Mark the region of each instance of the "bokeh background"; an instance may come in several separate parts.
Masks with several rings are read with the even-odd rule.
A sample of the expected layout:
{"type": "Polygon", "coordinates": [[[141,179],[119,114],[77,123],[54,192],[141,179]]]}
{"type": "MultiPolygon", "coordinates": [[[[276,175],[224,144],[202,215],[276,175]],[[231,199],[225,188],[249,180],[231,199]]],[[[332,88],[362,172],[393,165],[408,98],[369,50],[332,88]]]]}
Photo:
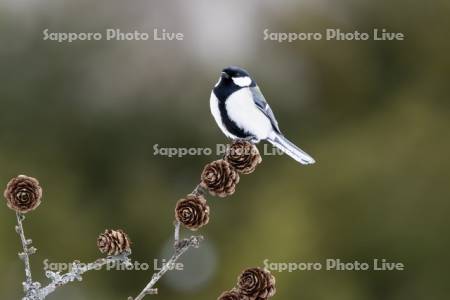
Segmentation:
{"type": "MultiPolygon", "coordinates": [[[[249,69],[261,86],[286,135],[317,159],[318,164],[304,168],[285,156],[266,156],[255,174],[243,177],[234,196],[224,199],[209,198],[212,212],[210,224],[200,231],[207,238],[202,248],[184,256],[185,272],[172,272],[159,284],[160,294],[154,299],[215,299],[221,292],[232,287],[239,272],[248,266],[262,266],[265,259],[275,262],[322,262],[331,257],[346,261],[370,262],[376,258],[405,263],[405,272],[342,272],[322,271],[276,273],[278,292],[274,299],[350,300],[355,299],[447,299],[449,271],[450,147],[449,81],[450,67],[448,30],[450,25],[448,1],[333,1],[329,0],[275,1],[67,1],[1,0],[0,5],[0,182],[6,183],[15,174],[37,176],[45,190],[43,204],[26,218],[25,229],[39,251],[32,259],[35,279],[44,280],[41,269],[46,258],[52,262],[91,261],[99,256],[95,243],[97,235],[106,228],[124,228],[134,241],[133,259],[153,263],[153,258],[165,258],[171,237],[174,204],[197,184],[203,166],[217,155],[174,158],[153,155],[153,147],[211,147],[226,142],[209,113],[209,93],[224,65],[239,65],[249,69]],[[366,32],[378,27],[406,34],[406,41],[310,41],[281,44],[263,40],[263,29],[275,32],[322,32],[327,28],[366,32]],[[153,28],[185,33],[184,42],[124,41],[90,41],[59,44],[41,39],[46,28],[51,32],[103,32],[108,28],[152,33],[153,28]]],[[[105,271],[88,273],[83,281],[61,289],[47,299],[123,299],[138,292],[151,277],[151,271],[105,271]]],[[[14,230],[15,214],[4,205],[0,210],[0,299],[20,299],[23,268],[16,255],[20,245],[14,230]]]]}

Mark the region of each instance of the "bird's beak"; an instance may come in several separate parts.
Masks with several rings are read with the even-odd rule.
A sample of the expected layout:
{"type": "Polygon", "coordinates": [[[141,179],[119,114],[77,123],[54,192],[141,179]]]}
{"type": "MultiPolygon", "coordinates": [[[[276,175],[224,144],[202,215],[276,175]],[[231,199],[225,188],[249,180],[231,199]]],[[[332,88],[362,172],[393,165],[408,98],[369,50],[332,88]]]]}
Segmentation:
{"type": "Polygon", "coordinates": [[[222,72],[221,75],[222,78],[225,79],[229,79],[230,77],[226,72],[222,72]]]}

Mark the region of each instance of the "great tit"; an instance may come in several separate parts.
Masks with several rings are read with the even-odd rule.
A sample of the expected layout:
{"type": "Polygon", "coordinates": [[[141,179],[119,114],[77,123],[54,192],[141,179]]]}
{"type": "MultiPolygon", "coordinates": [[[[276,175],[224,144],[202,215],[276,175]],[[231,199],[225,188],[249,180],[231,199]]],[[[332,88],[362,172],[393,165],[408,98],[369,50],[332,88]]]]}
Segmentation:
{"type": "Polygon", "coordinates": [[[312,164],[316,162],[313,158],[287,139],[281,132],[277,120],[255,81],[246,70],[235,66],[231,66],[223,69],[219,80],[212,90],[210,98],[210,107],[213,117],[224,134],[231,139],[245,139],[256,143],[262,140],[266,140],[302,164],[312,164]]]}

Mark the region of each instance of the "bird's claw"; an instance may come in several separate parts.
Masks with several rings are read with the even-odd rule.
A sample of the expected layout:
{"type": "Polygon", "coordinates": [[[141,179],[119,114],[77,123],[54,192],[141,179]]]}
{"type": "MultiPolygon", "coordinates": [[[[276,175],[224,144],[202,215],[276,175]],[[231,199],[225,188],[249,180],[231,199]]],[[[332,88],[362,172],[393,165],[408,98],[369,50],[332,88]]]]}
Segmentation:
{"type": "Polygon", "coordinates": [[[239,139],[237,140],[247,141],[253,144],[256,144],[260,142],[260,141],[257,137],[253,136],[248,136],[250,137],[247,137],[239,139]]]}

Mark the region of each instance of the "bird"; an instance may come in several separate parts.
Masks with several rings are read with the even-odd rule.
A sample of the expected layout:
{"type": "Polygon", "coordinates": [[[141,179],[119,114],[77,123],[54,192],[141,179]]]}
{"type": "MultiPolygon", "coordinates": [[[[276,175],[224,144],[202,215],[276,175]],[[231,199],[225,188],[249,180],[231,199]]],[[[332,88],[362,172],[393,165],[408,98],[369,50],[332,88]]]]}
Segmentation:
{"type": "Polygon", "coordinates": [[[231,66],[223,69],[218,81],[212,90],[210,98],[210,110],[217,124],[223,133],[229,138],[233,140],[243,139],[255,143],[265,140],[272,144],[301,164],[307,165],[315,163],[315,160],[309,155],[287,139],[282,133],[273,112],[262,93],[256,82],[245,69],[235,66],[231,66]]]}

